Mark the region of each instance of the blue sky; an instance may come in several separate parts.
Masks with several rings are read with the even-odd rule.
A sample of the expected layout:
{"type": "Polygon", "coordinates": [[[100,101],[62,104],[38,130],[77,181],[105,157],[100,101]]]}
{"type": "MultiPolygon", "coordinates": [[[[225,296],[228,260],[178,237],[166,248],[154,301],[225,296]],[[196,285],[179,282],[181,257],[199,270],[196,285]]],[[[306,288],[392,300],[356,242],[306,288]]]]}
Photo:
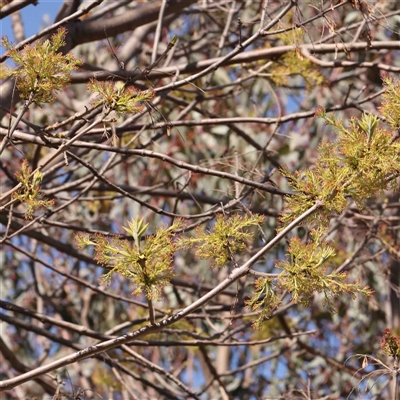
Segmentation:
{"type": "MultiPolygon", "coordinates": [[[[28,5],[21,10],[21,14],[24,26],[26,39],[27,38],[38,32],[43,27],[47,26],[53,22],[56,15],[63,3],[63,0],[39,0],[37,5],[28,5]]],[[[6,35],[12,43],[16,41],[13,33],[10,15],[0,21],[1,36],[6,35]]]]}

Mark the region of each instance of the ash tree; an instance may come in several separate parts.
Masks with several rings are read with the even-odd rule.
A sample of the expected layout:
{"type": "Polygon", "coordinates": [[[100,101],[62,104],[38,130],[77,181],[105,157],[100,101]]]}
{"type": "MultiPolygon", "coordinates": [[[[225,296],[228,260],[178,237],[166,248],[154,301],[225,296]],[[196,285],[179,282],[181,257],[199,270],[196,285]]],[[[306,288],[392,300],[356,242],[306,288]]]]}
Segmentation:
{"type": "Polygon", "coordinates": [[[10,19],[14,37],[2,37],[0,108],[1,240],[0,321],[0,391],[4,399],[320,399],[399,398],[400,321],[399,179],[400,171],[400,11],[393,1],[274,0],[256,1],[213,0],[139,1],[59,1],[59,14],[32,37],[25,37],[24,24],[31,9],[44,1],[0,1],[0,18],[10,19]]]}

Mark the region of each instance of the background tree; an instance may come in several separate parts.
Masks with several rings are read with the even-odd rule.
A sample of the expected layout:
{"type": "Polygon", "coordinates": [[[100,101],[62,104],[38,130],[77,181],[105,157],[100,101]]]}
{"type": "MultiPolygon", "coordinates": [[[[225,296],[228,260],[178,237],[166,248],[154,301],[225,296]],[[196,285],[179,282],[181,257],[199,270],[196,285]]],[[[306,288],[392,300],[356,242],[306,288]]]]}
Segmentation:
{"type": "Polygon", "coordinates": [[[400,202],[397,191],[400,168],[400,85],[395,76],[400,70],[399,13],[396,1],[224,1],[216,0],[60,2],[60,10],[53,24],[25,40],[20,10],[36,1],[1,1],[0,18],[12,18],[16,43],[3,39],[1,102],[1,189],[0,221],[2,225],[0,388],[5,399],[45,398],[182,399],[294,399],[397,398],[400,354],[399,241],[400,202]]]}

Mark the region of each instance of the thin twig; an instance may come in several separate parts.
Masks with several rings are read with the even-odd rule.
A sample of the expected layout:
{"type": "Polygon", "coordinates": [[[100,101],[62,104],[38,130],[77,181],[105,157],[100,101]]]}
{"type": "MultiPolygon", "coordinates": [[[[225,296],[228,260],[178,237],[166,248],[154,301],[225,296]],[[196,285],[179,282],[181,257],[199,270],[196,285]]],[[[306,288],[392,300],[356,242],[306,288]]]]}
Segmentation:
{"type": "Polygon", "coordinates": [[[155,63],[157,54],[158,47],[160,39],[162,26],[164,15],[165,9],[167,2],[166,0],[162,0],[162,2],[160,8],[159,15],[156,28],[153,47],[152,52],[151,60],[151,64],[155,63]]]}

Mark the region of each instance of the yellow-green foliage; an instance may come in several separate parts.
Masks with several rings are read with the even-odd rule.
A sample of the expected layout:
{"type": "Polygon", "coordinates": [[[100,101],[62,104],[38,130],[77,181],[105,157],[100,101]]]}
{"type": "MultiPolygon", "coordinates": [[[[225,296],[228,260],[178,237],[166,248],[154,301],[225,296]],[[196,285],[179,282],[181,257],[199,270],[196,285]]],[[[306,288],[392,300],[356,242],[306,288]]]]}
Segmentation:
{"type": "Polygon", "coordinates": [[[230,216],[218,215],[214,225],[210,232],[208,232],[199,227],[195,233],[195,237],[179,240],[180,245],[184,247],[195,247],[195,255],[199,258],[212,260],[212,267],[216,266],[221,267],[226,265],[228,261],[232,261],[233,255],[240,251],[245,249],[248,241],[252,238],[253,234],[245,229],[262,223],[264,217],[259,215],[248,215],[242,216],[238,215],[230,216]]]}
{"type": "Polygon", "coordinates": [[[138,104],[141,102],[149,101],[156,95],[153,89],[141,91],[133,87],[126,87],[125,83],[119,82],[114,83],[113,81],[100,82],[92,78],[88,84],[88,89],[100,95],[92,102],[94,106],[102,104],[106,105],[110,109],[115,111],[119,116],[127,113],[132,114],[141,112],[143,109],[143,105],[138,104]]]}
{"type": "Polygon", "coordinates": [[[260,311],[253,323],[253,327],[261,330],[261,324],[281,302],[277,294],[286,292],[290,294],[292,302],[308,306],[314,292],[323,293],[324,297],[324,305],[327,305],[331,312],[336,312],[333,302],[334,298],[344,293],[354,296],[359,293],[369,296],[374,292],[368,287],[364,287],[359,283],[346,283],[347,273],[328,272],[329,266],[326,262],[336,255],[334,249],[320,239],[324,230],[314,230],[311,234],[312,241],[304,244],[297,235],[289,240],[287,259],[278,261],[275,266],[283,271],[273,279],[268,277],[258,278],[255,283],[255,290],[252,297],[245,303],[254,311],[260,311]]]}
{"type": "Polygon", "coordinates": [[[276,37],[280,39],[286,45],[298,45],[303,42],[303,40],[305,33],[305,29],[301,27],[294,28],[293,22],[293,18],[296,14],[291,10],[278,22],[277,27],[278,30],[284,30],[283,32],[276,35],[276,37]]]}
{"type": "Polygon", "coordinates": [[[34,212],[38,209],[42,207],[48,208],[54,205],[54,200],[46,200],[42,199],[43,195],[41,191],[40,183],[43,177],[40,172],[35,172],[31,177],[32,171],[27,160],[22,161],[21,169],[15,175],[17,179],[22,186],[18,191],[13,194],[13,198],[19,200],[22,204],[26,206],[25,218],[30,219],[32,218],[34,212]]]}
{"type": "Polygon", "coordinates": [[[288,250],[288,260],[280,261],[276,264],[277,268],[282,269],[282,273],[277,278],[278,285],[281,289],[290,293],[292,297],[293,302],[302,304],[308,306],[314,292],[323,293],[324,297],[324,303],[328,306],[331,311],[335,310],[332,300],[339,295],[344,293],[348,293],[354,296],[358,293],[362,293],[368,296],[373,292],[368,288],[363,288],[359,283],[346,283],[346,273],[328,273],[328,264],[325,262],[335,255],[334,249],[321,240],[323,230],[316,230],[311,233],[312,240],[308,243],[304,243],[296,236],[290,239],[288,250]]]}
{"type": "Polygon", "coordinates": [[[169,284],[170,278],[174,276],[172,263],[173,255],[178,247],[174,240],[174,231],[183,227],[183,222],[180,220],[175,221],[170,227],[161,226],[155,233],[144,238],[143,236],[149,224],[143,224],[143,220],[133,219],[129,224],[128,228],[123,228],[134,238],[134,246],[130,241],[116,237],[109,238],[101,235],[96,235],[92,238],[86,234],[80,234],[76,235],[76,243],[80,246],[89,245],[93,245],[95,249],[95,259],[99,264],[110,267],[110,271],[102,276],[102,283],[106,284],[110,282],[113,273],[118,273],[131,281],[136,288],[132,294],[139,295],[144,294],[148,300],[156,300],[160,299],[163,287],[169,284]]]}
{"type": "Polygon", "coordinates": [[[29,99],[37,104],[42,103],[48,103],[54,100],[52,93],[65,87],[69,84],[71,71],[77,69],[81,62],[69,54],[64,55],[58,51],[61,47],[65,45],[64,39],[66,34],[65,28],[60,28],[51,38],[51,40],[47,40],[42,43],[38,42],[32,45],[26,45],[20,53],[11,45],[5,37],[2,40],[2,45],[8,50],[6,54],[13,59],[17,66],[16,70],[8,70],[6,74],[16,77],[17,87],[22,98],[29,99]]]}
{"type": "Polygon", "coordinates": [[[330,217],[337,213],[342,212],[347,203],[347,199],[352,197],[361,208],[364,200],[389,188],[396,189],[396,181],[392,178],[400,173],[400,142],[392,142],[392,134],[388,131],[379,127],[377,117],[370,114],[364,114],[360,120],[352,119],[348,128],[344,128],[343,124],[332,117],[325,114],[324,110],[319,110],[318,115],[324,118],[327,123],[335,127],[338,133],[338,137],[336,142],[323,143],[320,147],[318,160],[313,168],[304,172],[296,172],[282,171],[295,191],[294,195],[288,196],[284,214],[283,213],[281,220],[285,226],[312,206],[318,200],[322,202],[322,206],[309,220],[318,224],[327,223],[330,217]]]}
{"type": "Polygon", "coordinates": [[[388,123],[395,129],[399,129],[400,125],[400,81],[395,79],[388,77],[384,79],[385,92],[382,96],[383,101],[380,110],[382,114],[387,120],[388,123]]]}
{"type": "Polygon", "coordinates": [[[255,282],[255,290],[252,297],[246,301],[246,305],[254,311],[260,311],[257,317],[252,323],[253,328],[260,330],[263,322],[270,314],[280,303],[280,301],[277,295],[276,284],[273,280],[267,277],[259,277],[255,282]]]}
{"type": "MultiPolygon", "coordinates": [[[[325,79],[312,62],[302,56],[298,49],[285,53],[273,66],[271,79],[277,86],[288,85],[290,77],[301,76],[304,80],[307,90],[319,85],[323,84],[325,79]]],[[[295,45],[296,47],[303,42],[304,32],[302,28],[294,28],[276,36],[283,41],[285,45],[295,45]]],[[[287,28],[292,25],[280,23],[279,28],[287,28]]],[[[293,14],[289,13],[287,17],[291,18],[293,14]]]]}
{"type": "Polygon", "coordinates": [[[294,77],[299,75],[303,78],[306,85],[306,90],[311,89],[323,83],[324,79],[323,75],[318,71],[312,62],[302,56],[296,51],[290,51],[282,56],[276,64],[275,62],[272,72],[272,80],[277,86],[281,86],[289,84],[289,78],[294,77]]]}
{"type": "MultiPolygon", "coordinates": [[[[275,35],[281,40],[282,40],[285,45],[290,45],[294,44],[297,45],[303,41],[304,35],[304,30],[301,28],[294,28],[296,29],[291,29],[285,32],[275,35]]],[[[281,23],[277,25],[279,28],[284,29],[285,25],[281,23]]],[[[292,13],[288,13],[287,16],[292,16],[292,13]]]]}

